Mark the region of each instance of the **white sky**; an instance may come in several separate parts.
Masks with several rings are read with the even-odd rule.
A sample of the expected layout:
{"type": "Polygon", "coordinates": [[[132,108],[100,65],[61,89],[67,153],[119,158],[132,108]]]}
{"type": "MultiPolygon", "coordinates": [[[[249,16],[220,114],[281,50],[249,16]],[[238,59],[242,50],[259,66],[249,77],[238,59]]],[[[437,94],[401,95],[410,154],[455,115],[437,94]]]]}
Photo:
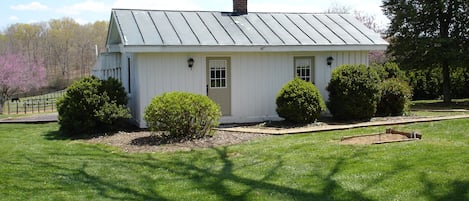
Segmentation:
{"type": "MultiPolygon", "coordinates": [[[[69,17],[82,24],[93,22],[99,20],[109,20],[111,8],[133,8],[163,10],[191,10],[214,11],[232,11],[232,0],[66,0],[2,0],[0,3],[0,30],[4,30],[8,25],[16,23],[30,23],[48,21],[51,19],[57,19],[65,17],[69,17]]],[[[381,0],[248,0],[248,12],[323,12],[334,5],[344,6],[376,17],[377,23],[384,25],[388,23],[380,8],[381,0]]]]}

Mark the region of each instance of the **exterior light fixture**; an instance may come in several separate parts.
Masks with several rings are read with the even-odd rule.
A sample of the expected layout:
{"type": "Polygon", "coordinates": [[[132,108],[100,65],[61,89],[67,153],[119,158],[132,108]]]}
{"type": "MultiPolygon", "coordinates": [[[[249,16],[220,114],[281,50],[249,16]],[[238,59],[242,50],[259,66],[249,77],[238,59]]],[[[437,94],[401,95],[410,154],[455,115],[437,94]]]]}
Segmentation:
{"type": "Polygon", "coordinates": [[[334,60],[334,58],[330,56],[329,56],[326,61],[327,61],[327,66],[328,64],[329,68],[334,60]]]}
{"type": "Polygon", "coordinates": [[[188,63],[188,67],[191,68],[193,67],[194,63],[194,59],[193,58],[189,58],[187,61],[188,63]]]}

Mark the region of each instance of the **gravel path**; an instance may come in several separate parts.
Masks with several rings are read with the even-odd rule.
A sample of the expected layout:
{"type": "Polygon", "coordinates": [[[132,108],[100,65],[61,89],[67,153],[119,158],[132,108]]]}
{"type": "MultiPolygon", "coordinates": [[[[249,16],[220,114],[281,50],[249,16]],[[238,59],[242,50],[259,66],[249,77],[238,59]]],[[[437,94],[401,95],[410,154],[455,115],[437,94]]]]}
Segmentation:
{"type": "Polygon", "coordinates": [[[28,116],[22,117],[8,118],[0,119],[0,123],[38,123],[57,122],[58,120],[58,113],[48,113],[46,114],[39,114],[28,116]]]}

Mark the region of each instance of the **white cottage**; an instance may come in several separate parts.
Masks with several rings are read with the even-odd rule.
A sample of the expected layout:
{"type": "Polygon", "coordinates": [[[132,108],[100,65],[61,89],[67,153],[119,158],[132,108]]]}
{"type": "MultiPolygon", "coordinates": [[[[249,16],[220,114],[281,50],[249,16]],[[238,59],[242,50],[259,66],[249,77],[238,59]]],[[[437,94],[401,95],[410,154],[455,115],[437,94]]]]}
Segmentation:
{"type": "Polygon", "coordinates": [[[95,75],[103,79],[114,77],[122,81],[129,95],[129,106],[136,124],[144,128],[143,112],[153,97],[165,92],[176,91],[183,91],[206,95],[221,106],[223,116],[220,122],[229,123],[254,122],[279,119],[277,114],[275,101],[277,93],[282,86],[296,76],[315,84],[324,98],[328,97],[326,87],[330,79],[332,69],[341,64],[368,64],[368,53],[372,50],[385,50],[388,44],[380,35],[367,28],[351,15],[345,14],[279,13],[247,13],[247,0],[233,0],[234,12],[173,11],[112,9],[106,45],[107,52],[101,54],[94,71],[95,75]]]}

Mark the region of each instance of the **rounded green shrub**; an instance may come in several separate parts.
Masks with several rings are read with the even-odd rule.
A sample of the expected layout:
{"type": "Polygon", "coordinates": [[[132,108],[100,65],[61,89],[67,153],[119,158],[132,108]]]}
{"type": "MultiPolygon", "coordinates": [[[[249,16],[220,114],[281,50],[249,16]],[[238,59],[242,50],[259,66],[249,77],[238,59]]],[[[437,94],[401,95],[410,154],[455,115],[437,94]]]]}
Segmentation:
{"type": "Polygon", "coordinates": [[[413,70],[407,71],[407,76],[409,79],[409,84],[413,90],[413,100],[423,100],[438,99],[442,94],[442,83],[443,81],[442,76],[442,72],[441,68],[431,68],[433,69],[417,70],[413,70]]]}
{"type": "Polygon", "coordinates": [[[128,100],[127,93],[124,87],[120,81],[111,77],[109,79],[101,81],[101,85],[99,87],[99,91],[104,92],[109,96],[110,100],[114,101],[118,105],[126,105],[128,100]]]}
{"type": "Polygon", "coordinates": [[[451,69],[450,80],[451,78],[451,94],[452,98],[469,98],[469,68],[459,67],[455,67],[451,69]]]}
{"type": "Polygon", "coordinates": [[[112,130],[120,126],[122,121],[131,118],[129,110],[126,106],[127,102],[127,95],[122,85],[118,80],[111,78],[107,80],[100,80],[94,77],[87,77],[73,83],[68,87],[64,95],[57,100],[57,107],[59,118],[60,129],[64,134],[71,135],[77,135],[81,136],[112,130]]]}
{"type": "Polygon", "coordinates": [[[409,85],[404,81],[400,80],[396,78],[392,78],[386,80],[381,83],[381,98],[379,103],[378,103],[376,115],[379,116],[400,116],[408,112],[410,106],[412,95],[412,91],[409,85]]]}
{"type": "Polygon", "coordinates": [[[391,62],[387,62],[385,63],[380,65],[376,64],[371,67],[376,69],[381,80],[384,80],[392,78],[397,78],[401,80],[407,80],[407,78],[404,71],[401,70],[397,64],[398,63],[391,62]]]}
{"type": "Polygon", "coordinates": [[[276,99],[277,108],[276,110],[279,116],[283,118],[287,121],[295,123],[311,123],[316,121],[319,116],[321,112],[325,110],[325,104],[322,98],[318,89],[311,83],[303,80],[297,77],[295,78],[283,86],[279,92],[276,99]]]}
{"type": "Polygon", "coordinates": [[[365,120],[370,119],[374,116],[380,96],[380,89],[379,85],[380,79],[376,71],[372,68],[361,65],[342,65],[333,70],[331,79],[326,89],[329,91],[329,101],[327,102],[327,106],[334,118],[341,120],[365,120]]]}
{"type": "Polygon", "coordinates": [[[145,108],[144,118],[150,131],[164,131],[163,134],[169,139],[176,141],[182,141],[200,138],[213,134],[212,128],[218,126],[221,113],[219,106],[206,96],[183,92],[167,92],[169,93],[164,93],[152,99],[151,104],[145,108]]]}
{"type": "MultiPolygon", "coordinates": [[[[413,100],[425,100],[438,99],[442,97],[443,90],[442,88],[443,80],[442,73],[442,69],[438,67],[434,67],[429,69],[414,69],[406,71],[406,73],[409,79],[409,84],[413,90],[413,100]]],[[[469,68],[461,67],[452,67],[450,75],[451,85],[451,94],[452,98],[469,98],[469,68]]]]}

